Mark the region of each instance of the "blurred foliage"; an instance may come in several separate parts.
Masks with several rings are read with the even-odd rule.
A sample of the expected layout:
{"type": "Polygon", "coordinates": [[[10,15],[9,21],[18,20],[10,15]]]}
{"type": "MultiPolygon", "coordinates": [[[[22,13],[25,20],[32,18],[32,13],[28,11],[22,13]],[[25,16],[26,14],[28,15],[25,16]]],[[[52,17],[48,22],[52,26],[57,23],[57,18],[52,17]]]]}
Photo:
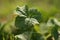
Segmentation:
{"type": "Polygon", "coordinates": [[[25,39],[28,40],[26,39],[31,40],[53,40],[54,37],[54,40],[59,40],[58,37],[59,39],[59,35],[58,28],[60,27],[59,23],[60,24],[57,20],[57,19],[54,18],[54,17],[50,19],[50,22],[47,21],[43,23],[45,23],[45,25],[43,24],[42,26],[41,24],[42,22],[38,20],[40,20],[41,20],[42,16],[41,18],[41,13],[40,13],[35,9],[32,8],[32,12],[30,8],[30,11],[29,8],[26,6],[22,7],[18,7],[16,10],[17,14],[16,12],[17,16],[15,22],[15,26],[19,29],[17,30],[21,30],[19,31],[20,33],[20,35],[17,35],[16,36],[17,39],[15,40],[20,40],[21,39],[22,40],[25,38],[25,39]],[[26,38],[24,36],[24,34],[23,36],[24,38],[22,38],[20,37],[21,35],[22,34],[24,33],[28,38],[26,38]],[[29,32],[29,35],[26,35],[25,32],[28,34],[29,32]],[[22,9],[21,10],[21,8],[22,8],[22,9]],[[27,10],[26,11],[26,9],[27,9],[27,10]],[[32,14],[31,15],[31,13],[32,13],[32,14]],[[36,15],[35,16],[35,14],[36,14],[36,15]],[[39,14],[40,14],[40,15],[39,16],[39,14]],[[32,18],[32,16],[33,16],[33,17],[32,18]],[[41,27],[42,27],[42,28],[41,29],[41,27]],[[44,31],[44,32],[43,33],[43,31],[44,31]],[[28,37],[28,36],[29,36],[30,37],[28,37]],[[40,18],[40,19],[39,19],[39,18],[40,18]]]}
{"type": "MultiPolygon", "coordinates": [[[[36,8],[42,13],[43,17],[42,19],[45,19],[45,21],[51,16],[55,15],[55,14],[60,13],[60,7],[59,9],[60,5],[59,6],[60,2],[59,0],[0,0],[0,19],[3,18],[4,18],[4,21],[6,17],[7,19],[7,15],[9,15],[13,13],[13,9],[14,11],[15,9],[18,5],[21,6],[25,5],[26,3],[29,7],[36,8]]],[[[60,15],[60,14],[59,14],[59,15],[60,15]]]]}
{"type": "Polygon", "coordinates": [[[0,0],[0,24],[1,22],[0,27],[0,40],[16,40],[14,39],[19,40],[25,40],[23,39],[30,40],[50,40],[55,39],[56,40],[60,40],[59,37],[60,25],[60,21],[59,23],[60,19],[60,0],[0,0]],[[16,6],[24,6],[22,5],[27,5],[29,6],[21,7],[22,8],[16,6]],[[55,17],[56,19],[57,20],[54,19],[55,17]],[[16,13],[18,14],[15,14],[16,13]]]}

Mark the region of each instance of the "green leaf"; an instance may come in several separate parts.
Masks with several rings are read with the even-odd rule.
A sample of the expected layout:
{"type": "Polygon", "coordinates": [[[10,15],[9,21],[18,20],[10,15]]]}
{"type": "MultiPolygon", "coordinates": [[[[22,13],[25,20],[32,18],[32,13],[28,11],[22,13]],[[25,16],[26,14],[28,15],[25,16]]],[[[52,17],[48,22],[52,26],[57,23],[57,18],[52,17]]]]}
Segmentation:
{"type": "Polygon", "coordinates": [[[56,23],[58,22],[57,19],[53,18],[52,17],[51,22],[53,25],[54,25],[52,29],[51,30],[51,35],[55,38],[53,39],[58,40],[58,29],[59,25],[56,23]]]}
{"type": "Polygon", "coordinates": [[[53,27],[51,30],[51,35],[55,38],[53,39],[58,40],[58,30],[57,26],[53,27]]]}
{"type": "Polygon", "coordinates": [[[33,26],[29,26],[29,25],[25,23],[25,18],[23,17],[17,16],[15,21],[15,25],[20,31],[20,33],[22,33],[26,31],[31,30],[29,29],[33,26]]]}
{"type": "Polygon", "coordinates": [[[41,14],[37,9],[30,9],[29,12],[30,14],[28,15],[32,18],[34,18],[39,22],[41,22],[42,15],[41,14]]]}
{"type": "Polygon", "coordinates": [[[44,37],[39,33],[33,32],[31,39],[32,40],[44,40],[44,37]]]}

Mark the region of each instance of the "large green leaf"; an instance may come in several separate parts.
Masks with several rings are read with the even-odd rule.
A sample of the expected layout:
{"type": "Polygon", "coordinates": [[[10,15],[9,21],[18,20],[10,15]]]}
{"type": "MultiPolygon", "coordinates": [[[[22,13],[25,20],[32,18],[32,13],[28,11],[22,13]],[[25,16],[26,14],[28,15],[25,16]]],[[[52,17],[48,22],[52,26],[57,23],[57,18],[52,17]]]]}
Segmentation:
{"type": "Polygon", "coordinates": [[[16,25],[20,32],[21,33],[25,32],[26,31],[30,30],[31,29],[29,28],[33,26],[29,26],[25,23],[25,18],[23,17],[17,16],[15,21],[15,25],[16,25]]]}

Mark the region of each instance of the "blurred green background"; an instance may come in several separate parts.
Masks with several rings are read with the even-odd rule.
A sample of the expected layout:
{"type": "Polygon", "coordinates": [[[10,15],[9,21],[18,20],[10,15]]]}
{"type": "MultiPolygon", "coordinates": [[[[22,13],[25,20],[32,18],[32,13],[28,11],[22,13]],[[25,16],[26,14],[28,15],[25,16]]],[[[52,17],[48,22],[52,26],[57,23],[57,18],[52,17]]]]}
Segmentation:
{"type": "Polygon", "coordinates": [[[40,11],[41,14],[42,14],[42,20],[43,22],[47,21],[50,17],[55,17],[58,18],[60,20],[60,0],[0,0],[0,22],[4,24],[4,22],[6,22],[7,21],[7,24],[6,24],[4,29],[6,29],[4,31],[6,30],[8,33],[11,32],[12,29],[15,30],[15,29],[13,29],[13,28],[15,28],[15,26],[13,26],[13,28],[10,28],[10,25],[13,24],[12,20],[14,20],[14,17],[15,15],[13,15],[14,11],[16,9],[17,6],[24,6],[24,5],[28,5],[29,7],[36,8],[40,11]]]}
{"type": "Polygon", "coordinates": [[[22,6],[27,4],[28,6],[33,8],[33,7],[38,9],[43,15],[43,18],[47,18],[46,19],[51,16],[54,16],[56,13],[57,15],[59,18],[60,16],[59,17],[58,15],[60,15],[60,0],[0,0],[0,18],[4,16],[5,18],[8,14],[9,15],[14,12],[12,11],[15,10],[17,6],[17,5],[22,6]]]}

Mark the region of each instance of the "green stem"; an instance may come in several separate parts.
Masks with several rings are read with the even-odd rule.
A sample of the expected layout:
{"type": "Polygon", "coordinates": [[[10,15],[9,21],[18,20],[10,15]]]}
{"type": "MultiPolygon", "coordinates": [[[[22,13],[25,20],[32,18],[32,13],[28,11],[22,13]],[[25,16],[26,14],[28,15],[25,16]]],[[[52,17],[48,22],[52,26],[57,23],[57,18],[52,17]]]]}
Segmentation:
{"type": "Polygon", "coordinates": [[[31,40],[32,35],[33,31],[33,27],[30,33],[29,40],[31,40]]]}

